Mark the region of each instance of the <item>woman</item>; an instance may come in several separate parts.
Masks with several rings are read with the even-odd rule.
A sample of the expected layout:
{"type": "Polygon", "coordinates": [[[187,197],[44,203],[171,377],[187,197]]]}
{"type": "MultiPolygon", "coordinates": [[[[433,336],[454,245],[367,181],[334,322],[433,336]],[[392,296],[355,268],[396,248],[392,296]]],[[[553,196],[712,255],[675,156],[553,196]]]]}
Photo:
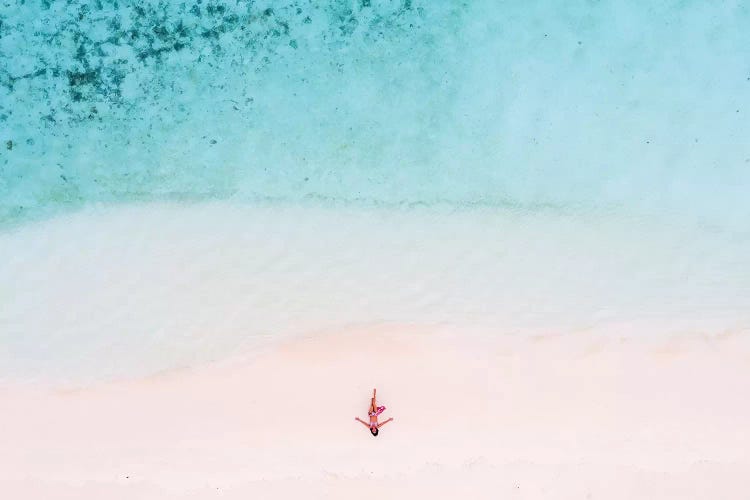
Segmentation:
{"type": "Polygon", "coordinates": [[[368,423],[355,416],[355,419],[370,429],[373,436],[378,436],[378,429],[394,419],[392,417],[381,423],[378,423],[378,416],[387,408],[384,406],[377,406],[376,401],[376,389],[374,389],[368,413],[370,422],[368,423]]]}

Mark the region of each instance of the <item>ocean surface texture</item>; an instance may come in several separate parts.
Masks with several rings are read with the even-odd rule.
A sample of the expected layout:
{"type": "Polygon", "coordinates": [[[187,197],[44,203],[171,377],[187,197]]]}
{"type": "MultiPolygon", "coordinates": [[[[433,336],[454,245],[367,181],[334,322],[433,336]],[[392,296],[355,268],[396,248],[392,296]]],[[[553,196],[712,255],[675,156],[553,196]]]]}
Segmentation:
{"type": "Polygon", "coordinates": [[[644,215],[667,214],[724,228],[747,230],[750,208],[750,5],[740,1],[421,1],[417,0],[243,1],[2,0],[0,4],[0,223],[7,224],[96,202],[175,199],[304,200],[393,205],[438,204],[501,206],[522,209],[611,210],[644,215]]]}

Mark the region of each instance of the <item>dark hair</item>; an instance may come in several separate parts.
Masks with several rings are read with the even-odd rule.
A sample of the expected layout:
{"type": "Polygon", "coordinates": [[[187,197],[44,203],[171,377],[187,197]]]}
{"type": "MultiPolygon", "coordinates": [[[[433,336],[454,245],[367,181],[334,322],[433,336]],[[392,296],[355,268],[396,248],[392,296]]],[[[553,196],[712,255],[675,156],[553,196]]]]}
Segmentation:
{"type": "Polygon", "coordinates": [[[373,436],[377,436],[378,434],[378,428],[376,427],[371,427],[370,430],[373,436]]]}

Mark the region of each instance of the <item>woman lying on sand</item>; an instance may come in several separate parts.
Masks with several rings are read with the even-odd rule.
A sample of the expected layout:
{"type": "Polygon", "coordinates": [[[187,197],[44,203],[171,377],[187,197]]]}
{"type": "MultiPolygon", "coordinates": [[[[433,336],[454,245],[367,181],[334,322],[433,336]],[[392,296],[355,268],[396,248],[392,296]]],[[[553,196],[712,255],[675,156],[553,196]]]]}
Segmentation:
{"type": "Polygon", "coordinates": [[[369,423],[366,422],[357,417],[355,419],[370,429],[373,436],[378,436],[378,429],[394,419],[392,417],[381,423],[378,423],[378,416],[387,408],[384,406],[377,406],[376,401],[376,389],[374,389],[368,413],[370,421],[369,423]]]}

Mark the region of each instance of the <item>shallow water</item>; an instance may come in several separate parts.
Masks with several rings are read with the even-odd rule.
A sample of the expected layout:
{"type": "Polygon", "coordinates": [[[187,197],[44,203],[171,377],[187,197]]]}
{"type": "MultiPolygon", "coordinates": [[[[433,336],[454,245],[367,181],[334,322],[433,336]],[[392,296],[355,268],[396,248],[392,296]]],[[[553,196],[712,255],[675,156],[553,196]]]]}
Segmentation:
{"type": "Polygon", "coordinates": [[[120,377],[203,363],[288,337],[372,325],[420,325],[470,335],[540,335],[585,334],[661,340],[679,335],[719,335],[750,332],[747,300],[750,287],[750,239],[686,228],[668,230],[645,220],[605,217],[561,216],[555,213],[523,214],[499,209],[341,209],[314,207],[243,206],[231,203],[102,207],[28,226],[0,236],[0,282],[6,286],[0,315],[0,365],[5,376],[86,380],[96,376],[120,377]]]}

